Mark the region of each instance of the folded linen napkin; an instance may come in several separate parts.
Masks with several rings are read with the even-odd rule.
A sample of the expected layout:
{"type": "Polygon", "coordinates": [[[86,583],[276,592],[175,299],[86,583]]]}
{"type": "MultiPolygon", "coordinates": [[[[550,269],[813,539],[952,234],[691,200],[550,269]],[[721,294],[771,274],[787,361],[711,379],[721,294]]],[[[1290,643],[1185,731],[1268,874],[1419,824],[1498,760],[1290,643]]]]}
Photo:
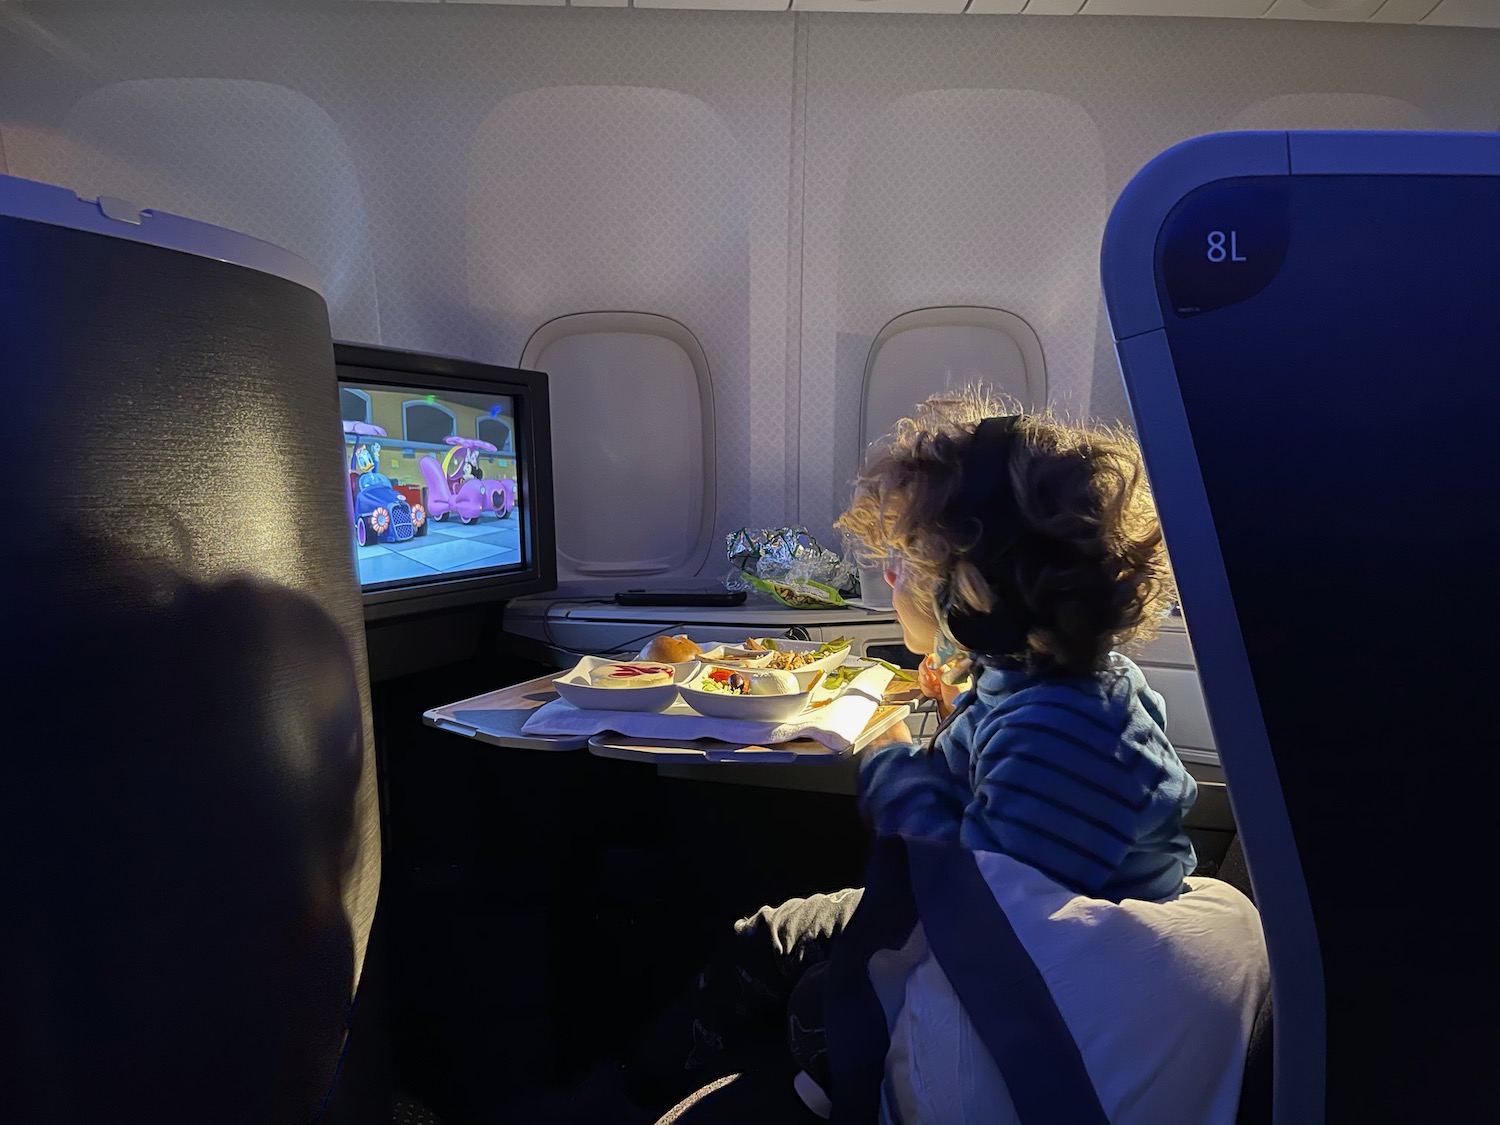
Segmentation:
{"type": "Polygon", "coordinates": [[[523,734],[548,736],[577,735],[590,736],[608,731],[634,738],[656,738],[674,741],[713,739],[744,745],[768,745],[807,737],[841,753],[851,750],[881,702],[884,689],[892,677],[891,670],[875,664],[861,672],[827,705],[808,709],[792,719],[777,723],[710,718],[695,711],[679,698],[664,712],[630,712],[582,709],[560,698],[537,709],[522,727],[523,734]]]}

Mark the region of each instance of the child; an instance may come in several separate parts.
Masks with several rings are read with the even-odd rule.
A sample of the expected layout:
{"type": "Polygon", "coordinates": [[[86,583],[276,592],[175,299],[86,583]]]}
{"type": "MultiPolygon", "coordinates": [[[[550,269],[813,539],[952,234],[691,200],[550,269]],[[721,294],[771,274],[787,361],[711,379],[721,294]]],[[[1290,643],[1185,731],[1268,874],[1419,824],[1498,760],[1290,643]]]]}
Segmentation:
{"type": "Polygon", "coordinates": [[[907,647],[933,653],[946,635],[970,653],[973,689],[960,696],[928,749],[898,743],[865,755],[860,790],[878,832],[959,840],[967,849],[1008,853],[1077,892],[1108,899],[1161,899],[1177,893],[1196,861],[1181,821],[1196,797],[1196,786],[1165,735],[1163,705],[1131,660],[1113,651],[1114,645],[1149,631],[1165,611],[1172,589],[1163,544],[1134,442],[1121,433],[1070,427],[1042,417],[1007,415],[979,392],[932,398],[896,427],[883,451],[856,480],[854,502],[838,523],[869,552],[898,559],[888,574],[907,647]]]}
{"type": "MultiPolygon", "coordinates": [[[[1148,633],[1166,610],[1172,587],[1164,549],[1136,446],[1123,432],[1070,427],[1045,417],[1019,415],[975,390],[931,398],[898,425],[856,481],[852,505],[837,522],[867,557],[895,559],[887,574],[906,647],[927,654],[923,687],[947,713],[929,747],[919,747],[898,727],[884,746],[867,751],[860,772],[861,797],[878,835],[929,837],[1010,856],[1074,892],[1095,898],[1161,900],[1177,895],[1197,862],[1182,822],[1196,796],[1196,785],[1166,737],[1163,704],[1134,664],[1113,646],[1148,633]],[[972,687],[953,699],[951,683],[966,673],[972,687]]],[[[830,1074],[820,1035],[821,1001],[815,976],[791,998],[789,1036],[803,1100],[826,1116],[830,1074]]]]}
{"type": "MultiPolygon", "coordinates": [[[[905,645],[915,653],[959,652],[930,668],[925,689],[953,706],[928,747],[917,746],[902,722],[866,751],[860,774],[861,799],[879,833],[931,837],[1013,857],[1075,892],[1102,899],[1166,899],[1177,895],[1196,860],[1182,823],[1197,789],[1166,737],[1162,700],[1114,645],[1148,633],[1165,611],[1173,587],[1137,448],[1123,432],[1069,427],[1046,417],[1020,415],[978,390],[931,398],[898,425],[855,482],[853,502],[836,525],[857,540],[865,560],[898,560],[886,571],[905,645]],[[964,652],[973,688],[955,697],[936,669],[963,670],[964,652]]],[[[730,944],[700,977],[696,994],[660,1021],[620,1079],[635,1101],[659,1106],[764,1054],[764,1027],[781,1020],[798,1066],[798,1094],[823,1115],[829,1086],[817,990],[810,985],[860,902],[860,889],[768,906],[737,923],[730,944]]],[[[765,1119],[794,1120],[790,1109],[764,1106],[765,1119]]]]}

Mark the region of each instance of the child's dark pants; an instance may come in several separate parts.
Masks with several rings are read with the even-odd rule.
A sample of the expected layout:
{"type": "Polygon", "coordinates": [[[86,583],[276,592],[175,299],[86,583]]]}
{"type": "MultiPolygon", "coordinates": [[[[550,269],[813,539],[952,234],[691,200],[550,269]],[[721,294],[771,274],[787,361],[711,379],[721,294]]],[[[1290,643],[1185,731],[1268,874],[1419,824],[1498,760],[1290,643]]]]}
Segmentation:
{"type": "Polygon", "coordinates": [[[814,976],[788,1005],[807,971],[828,961],[834,939],[845,928],[861,898],[862,889],[854,888],[765,907],[736,923],[731,939],[699,976],[695,986],[649,1027],[624,1069],[628,1087],[643,1104],[669,1105],[717,1078],[765,1064],[784,1066],[789,1055],[816,1079],[825,1084],[821,998],[814,976]]]}

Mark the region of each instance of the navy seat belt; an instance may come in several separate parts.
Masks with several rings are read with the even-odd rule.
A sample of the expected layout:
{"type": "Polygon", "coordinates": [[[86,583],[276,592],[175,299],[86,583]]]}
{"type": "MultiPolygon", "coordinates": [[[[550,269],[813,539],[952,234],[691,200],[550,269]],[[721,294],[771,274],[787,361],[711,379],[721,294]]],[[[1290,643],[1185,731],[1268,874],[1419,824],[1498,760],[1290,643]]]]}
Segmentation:
{"type": "Polygon", "coordinates": [[[1078,1048],[1042,976],[986,882],[971,851],[935,841],[912,839],[906,841],[917,905],[933,955],[956,992],[970,1020],[1000,1070],[1022,1124],[1109,1125],[1078,1048]]]}
{"type": "Polygon", "coordinates": [[[1000,1070],[1022,1125],[1104,1125],[1108,1123],[1078,1049],[1041,975],[988,887],[970,851],[936,841],[890,837],[877,840],[864,897],[837,944],[830,964],[826,1010],[834,1125],[872,1125],[877,1121],[889,1038],[885,1015],[868,976],[868,961],[875,951],[903,946],[920,916],[931,949],[985,1047],[1000,1070]]]}

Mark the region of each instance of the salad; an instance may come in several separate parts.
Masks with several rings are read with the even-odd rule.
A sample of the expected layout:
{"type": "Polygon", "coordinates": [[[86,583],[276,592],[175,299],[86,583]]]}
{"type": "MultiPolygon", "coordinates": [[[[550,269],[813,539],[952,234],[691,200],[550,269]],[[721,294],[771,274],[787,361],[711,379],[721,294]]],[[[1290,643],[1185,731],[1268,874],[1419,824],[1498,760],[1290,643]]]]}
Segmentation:
{"type": "Polygon", "coordinates": [[[797,680],[786,672],[768,671],[761,673],[742,673],[724,668],[713,668],[704,675],[695,686],[700,690],[714,694],[739,695],[773,695],[796,694],[798,690],[797,680]]]}
{"type": "Polygon", "coordinates": [[[796,670],[828,658],[851,646],[851,638],[842,637],[823,643],[815,649],[806,651],[782,649],[774,638],[747,638],[743,648],[754,654],[769,652],[771,657],[758,667],[779,670],[796,670]]]}
{"type": "Polygon", "coordinates": [[[749,694],[750,684],[748,677],[724,668],[715,668],[702,678],[696,686],[703,691],[719,694],[736,695],[749,694]]]}

